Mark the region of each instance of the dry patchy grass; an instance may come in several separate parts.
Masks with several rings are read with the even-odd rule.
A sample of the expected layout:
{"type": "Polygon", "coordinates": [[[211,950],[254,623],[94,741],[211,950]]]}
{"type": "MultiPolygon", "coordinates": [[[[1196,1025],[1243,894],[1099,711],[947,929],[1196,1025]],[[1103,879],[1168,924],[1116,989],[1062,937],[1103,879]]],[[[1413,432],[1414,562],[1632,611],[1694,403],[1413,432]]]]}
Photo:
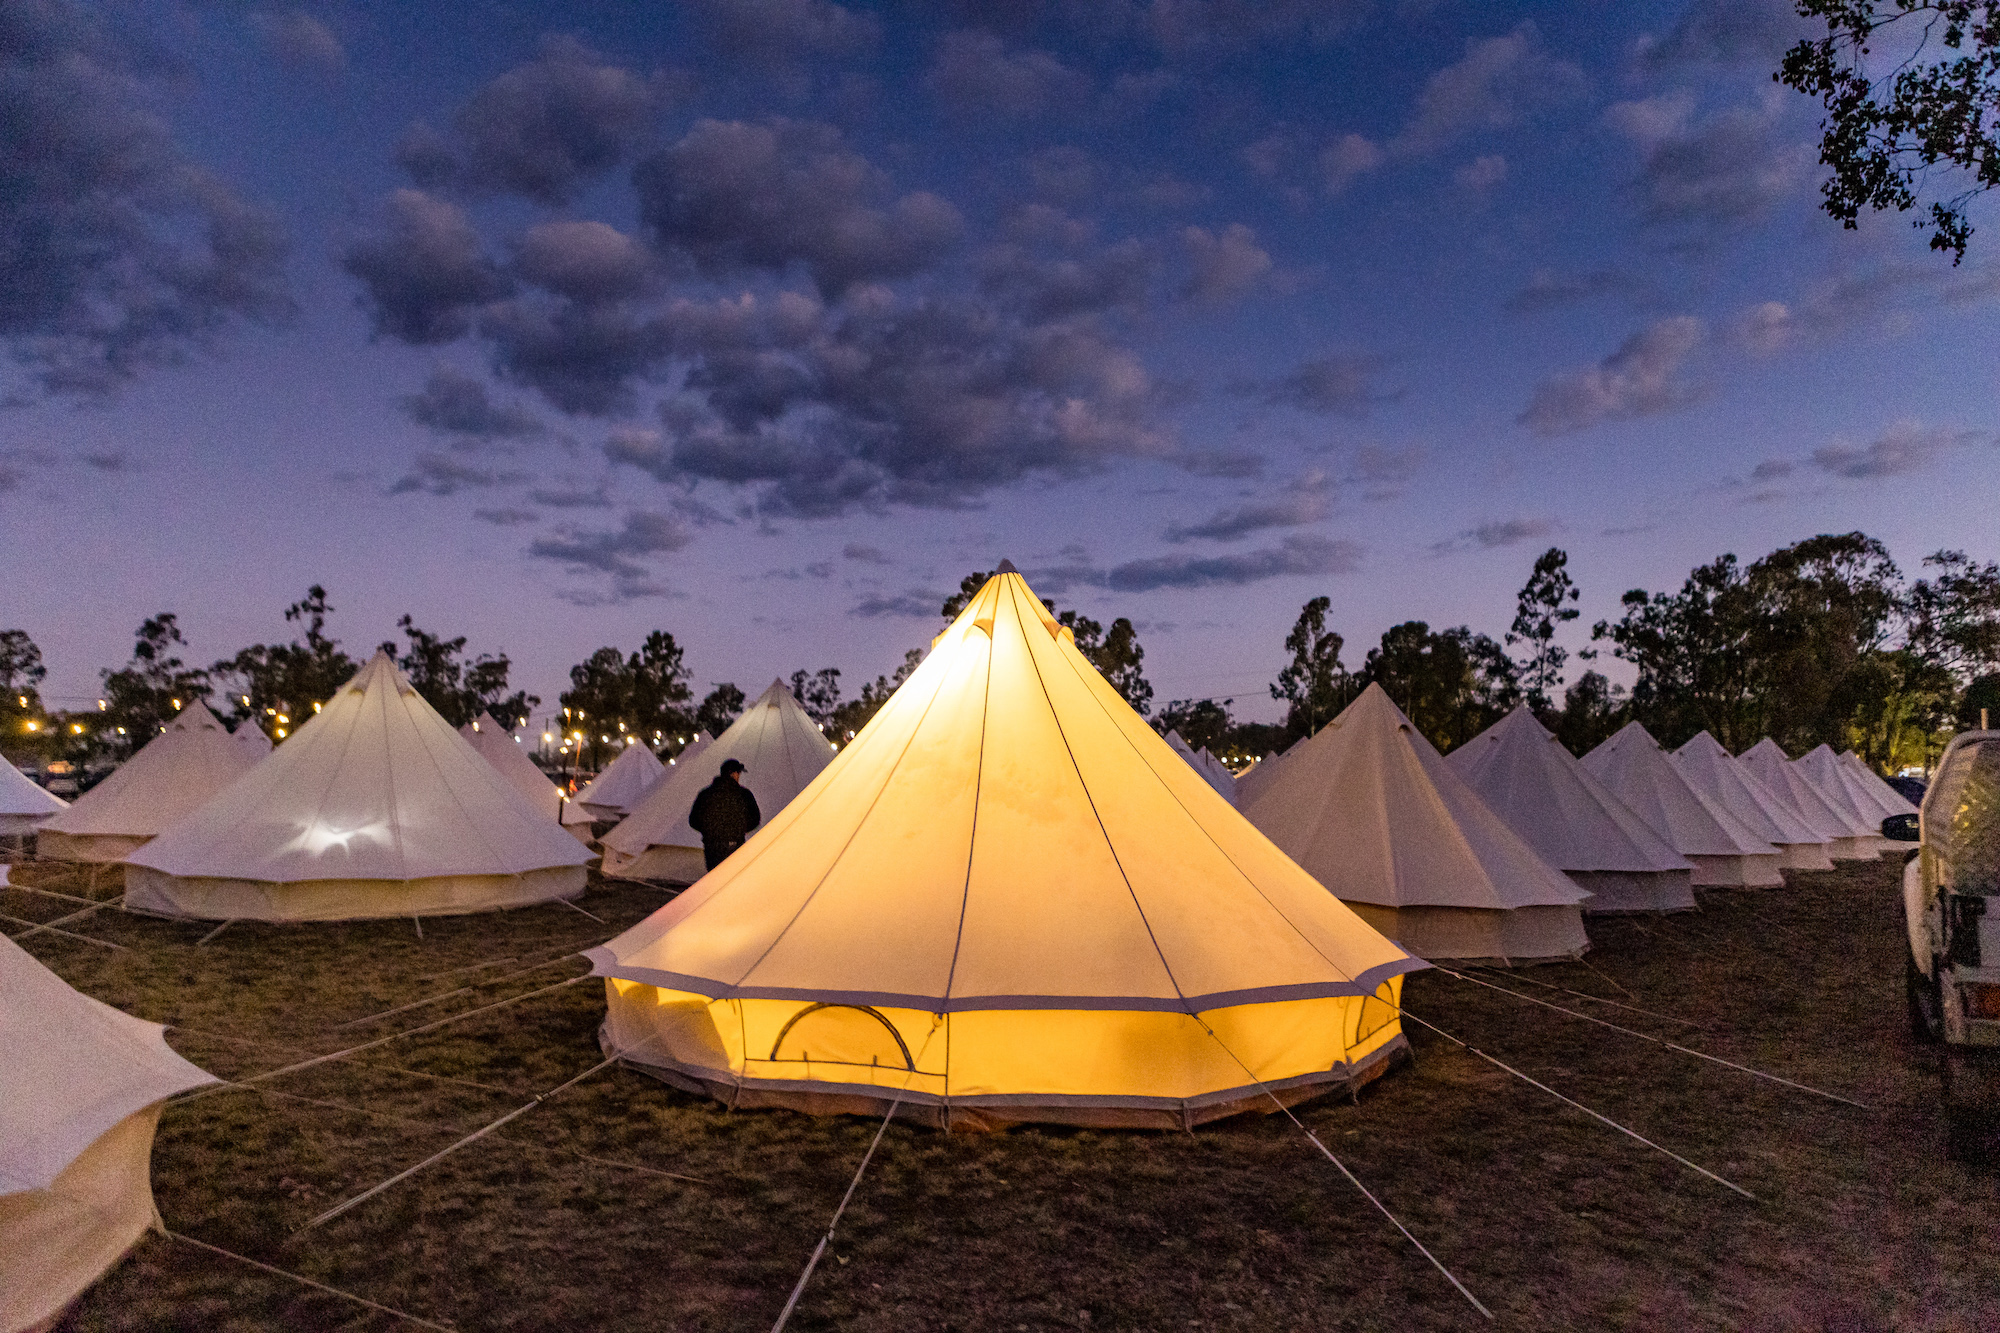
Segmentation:
{"type": "MultiPolygon", "coordinates": [[[[1750,1204],[1412,1024],[1417,1059],[1349,1102],[1331,1097],[1300,1109],[1303,1120],[1513,1329],[1975,1329],[2000,1319],[2000,1180],[1946,1157],[1936,1054],[1913,1047],[1904,1034],[1894,859],[1795,878],[1787,890],[1710,894],[1696,915],[1595,922],[1588,963],[1534,969],[1528,977],[1687,1019],[1688,1025],[1534,993],[1870,1104],[1863,1112],[1811,1098],[1435,973],[1411,979],[1410,1011],[1752,1191],[1750,1204]]],[[[460,1329],[740,1330],[769,1327],[874,1132],[875,1123],[723,1109],[624,1068],[608,1069],[342,1218],[299,1235],[302,1222],[594,1064],[602,991],[587,981],[343,1060],[168,1109],[153,1153],[156,1197],[171,1228],[460,1329]]],[[[801,1330],[1474,1328],[1479,1319],[1284,1118],[1250,1116],[1184,1134],[1036,1129],[967,1137],[893,1125],[791,1327],[801,1330]]],[[[118,952],[41,933],[26,944],[81,990],[173,1027],[175,1047],[218,1075],[236,1079],[583,974],[570,951],[607,938],[660,904],[656,890],[595,880],[583,903],[603,924],[562,906],[452,919],[305,926],[234,925],[203,946],[208,927],[99,911],[73,928],[129,947],[118,952]],[[468,992],[373,1023],[337,1025],[461,987],[468,992]]],[[[78,1303],[67,1330],[387,1329],[398,1321],[153,1236],[78,1303]]],[[[16,880],[86,897],[114,894],[110,876],[39,864],[15,867],[16,880]]],[[[48,921],[76,905],[8,889],[0,913],[48,921]]]]}

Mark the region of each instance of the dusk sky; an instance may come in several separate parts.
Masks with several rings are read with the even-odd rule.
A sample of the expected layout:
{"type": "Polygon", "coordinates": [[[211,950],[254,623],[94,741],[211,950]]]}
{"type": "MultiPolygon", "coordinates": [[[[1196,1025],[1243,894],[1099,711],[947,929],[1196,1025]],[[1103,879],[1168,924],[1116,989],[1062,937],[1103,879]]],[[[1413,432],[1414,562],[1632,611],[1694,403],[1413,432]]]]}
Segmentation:
{"type": "Polygon", "coordinates": [[[553,704],[572,662],[664,627],[687,648],[697,690],[837,665],[851,693],[940,629],[938,605],[963,574],[1009,557],[1057,604],[1138,623],[1157,699],[1234,695],[1239,716],[1276,717],[1266,690],[1301,602],[1327,593],[1352,667],[1387,625],[1408,618],[1502,634],[1535,555],[1561,544],[1584,591],[1573,647],[1628,587],[1675,587],[1695,562],[1857,528],[1883,539],[1909,575],[1940,546],[2000,558],[1994,518],[2000,235],[1990,208],[1957,269],[1897,216],[1845,231],[1817,210],[1816,107],[1769,78],[1798,21],[1766,0],[1610,5],[1095,0],[868,6],[813,0],[274,7],[7,0],[0,27],[0,620],[42,645],[51,704],[76,706],[154,612],[178,612],[196,663],[293,634],[280,612],[317,581],[337,608],[329,629],[360,657],[403,615],[516,661],[516,681],[553,704]]]}

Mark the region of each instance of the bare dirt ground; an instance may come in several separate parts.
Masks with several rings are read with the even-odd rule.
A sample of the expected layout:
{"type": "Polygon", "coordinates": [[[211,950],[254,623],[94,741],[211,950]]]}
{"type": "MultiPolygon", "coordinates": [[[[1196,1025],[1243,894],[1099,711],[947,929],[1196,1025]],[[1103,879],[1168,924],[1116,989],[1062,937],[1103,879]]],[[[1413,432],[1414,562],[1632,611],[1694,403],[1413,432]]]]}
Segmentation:
{"type": "MultiPolygon", "coordinates": [[[[1973,1330],[2000,1327],[2000,1179],[1985,1161],[1947,1156],[1938,1057],[1905,1035],[1897,859],[1796,877],[1786,890],[1713,892],[1693,915],[1594,921],[1588,961],[1519,975],[1673,1016],[1673,1022],[1541,990],[1502,974],[1501,984],[1867,1103],[1865,1111],[1814,1098],[1433,972],[1411,979],[1406,1009],[1756,1195],[1750,1202],[1411,1023],[1416,1058],[1361,1094],[1311,1103],[1299,1115],[1510,1329],[1973,1330]]],[[[169,1228],[460,1330],[746,1330],[770,1327],[847,1184],[877,1123],[726,1110],[621,1067],[608,1068],[337,1220],[298,1234],[308,1219],[596,1064],[601,989],[587,980],[341,1060],[168,1108],[153,1155],[156,1196],[169,1228]]],[[[1468,1329],[1488,1326],[1283,1117],[1245,1116],[1188,1134],[1037,1129],[955,1136],[893,1124],[790,1327],[800,1330],[1468,1329]]],[[[127,948],[113,950],[43,932],[23,943],[82,991],[172,1027],[173,1045],[222,1078],[242,1078],[584,974],[572,951],[608,938],[664,901],[650,888],[597,882],[581,902],[601,923],[563,906],[447,920],[290,926],[235,924],[204,945],[210,927],[99,911],[66,927],[127,948]],[[442,1001],[344,1028],[379,1011],[444,994],[442,1001]]],[[[390,1329],[398,1320],[152,1235],[66,1316],[64,1330],[390,1329]]],[[[87,898],[116,895],[115,874],[22,864],[15,880],[87,898]]],[[[0,914],[47,922],[79,905],[0,889],[0,914]]]]}

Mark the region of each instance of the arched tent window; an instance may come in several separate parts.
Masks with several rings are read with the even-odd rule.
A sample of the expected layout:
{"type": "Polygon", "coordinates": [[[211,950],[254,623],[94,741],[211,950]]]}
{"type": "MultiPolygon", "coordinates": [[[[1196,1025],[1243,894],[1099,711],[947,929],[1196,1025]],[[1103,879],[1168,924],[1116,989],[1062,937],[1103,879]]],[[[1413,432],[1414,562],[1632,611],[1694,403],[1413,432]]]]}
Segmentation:
{"type": "Polygon", "coordinates": [[[822,1002],[806,1006],[788,1020],[773,1043],[769,1060],[899,1067],[915,1071],[914,1060],[900,1033],[883,1014],[869,1006],[822,1002]]]}

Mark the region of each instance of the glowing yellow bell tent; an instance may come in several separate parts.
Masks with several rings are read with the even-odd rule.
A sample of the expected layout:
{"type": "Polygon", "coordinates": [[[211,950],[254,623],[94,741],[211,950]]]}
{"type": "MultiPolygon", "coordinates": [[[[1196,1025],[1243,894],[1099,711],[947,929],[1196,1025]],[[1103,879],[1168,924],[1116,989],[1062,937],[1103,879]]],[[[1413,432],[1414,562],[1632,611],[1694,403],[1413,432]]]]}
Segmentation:
{"type": "Polygon", "coordinates": [[[1243,809],[1246,817],[1369,924],[1423,958],[1488,960],[1511,964],[1578,957],[1590,947],[1579,907],[1591,893],[1550,864],[1488,807],[1376,684],[1371,684],[1333,721],[1286,753],[1282,767],[1243,809]]]}
{"type": "Polygon", "coordinates": [[[459,729],[459,734],[538,810],[551,822],[559,818],[563,804],[563,793],[528,757],[522,744],[488,713],[482,712],[480,716],[459,729]]]}
{"type": "Polygon", "coordinates": [[[880,1114],[899,1096],[903,1112],[936,1125],[981,1128],[1022,1121],[1175,1128],[1272,1105],[1263,1088],[1290,1102],[1372,1078],[1404,1044],[1394,1010],[1402,974],[1423,965],[1372,931],[1245,821],[1096,672],[1010,564],[1002,565],[877,716],[752,843],[645,921],[590,954],[608,989],[602,1045],[674,1084],[737,1105],[880,1114]]]}
{"type": "Polygon", "coordinates": [[[199,701],[192,701],[152,740],[68,808],[46,821],[38,830],[37,853],[41,858],[93,862],[116,862],[201,805],[255,765],[263,756],[255,748],[240,741],[199,701]]]}
{"type": "Polygon", "coordinates": [[[322,920],[457,914],[572,897],[583,890],[589,852],[533,806],[423,699],[385,653],[379,652],[314,715],[245,776],[126,858],[126,905],[155,913],[215,919],[322,920]]]}
{"type": "Polygon", "coordinates": [[[734,758],[746,766],[740,782],[756,796],[761,817],[767,824],[833,760],[835,749],[781,681],[776,681],[712,743],[700,751],[690,747],[628,817],[600,839],[605,875],[690,884],[706,871],[701,839],[686,822],[696,797],[718,775],[722,762],[734,758]]]}
{"type": "Polygon", "coordinates": [[[50,1328],[66,1306],[99,1278],[158,1220],[150,1185],[151,1149],[162,1102],[178,1092],[217,1081],[169,1049],[159,1025],[136,1019],[74,990],[17,944],[0,937],[0,1156],[0,1333],[50,1328]]]}

